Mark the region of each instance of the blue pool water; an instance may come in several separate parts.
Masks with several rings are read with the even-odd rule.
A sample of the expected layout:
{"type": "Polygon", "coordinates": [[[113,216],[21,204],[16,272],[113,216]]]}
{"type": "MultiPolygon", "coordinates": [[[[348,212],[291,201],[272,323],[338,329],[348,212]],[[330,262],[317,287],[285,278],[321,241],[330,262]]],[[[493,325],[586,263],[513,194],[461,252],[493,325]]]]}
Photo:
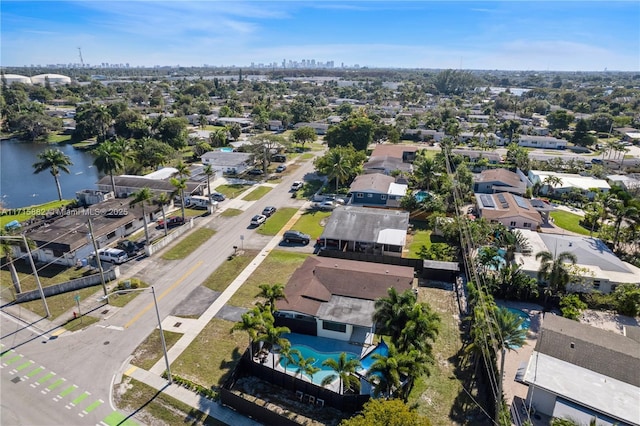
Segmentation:
{"type": "Polygon", "coordinates": [[[523,323],[520,328],[526,330],[528,330],[530,326],[530,316],[525,312],[518,309],[512,308],[507,308],[507,310],[513,313],[514,313],[524,319],[523,323]]]}
{"type": "MultiPolygon", "coordinates": [[[[322,369],[311,377],[307,375],[307,377],[311,378],[313,383],[320,384],[325,377],[330,375],[335,374],[334,370],[326,366],[322,365],[325,360],[332,358],[337,360],[342,352],[320,352],[308,346],[299,344],[292,344],[291,348],[299,350],[304,360],[311,357],[315,359],[313,366],[322,369]]],[[[358,359],[360,356],[354,353],[347,352],[347,359],[358,359]]],[[[294,365],[286,365],[287,371],[295,371],[297,367],[294,365]]],[[[284,368],[287,361],[286,358],[280,358],[280,366],[284,368]]]]}
{"type": "Polygon", "coordinates": [[[357,371],[365,375],[367,371],[368,372],[374,362],[373,355],[378,354],[378,355],[387,356],[389,351],[388,347],[384,341],[381,341],[375,349],[369,353],[363,358],[361,360],[361,368],[357,371]]]}
{"type": "Polygon", "coordinates": [[[426,191],[419,191],[414,194],[414,198],[419,202],[423,202],[427,197],[431,197],[430,193],[426,191]]]}
{"type": "Polygon", "coordinates": [[[224,148],[220,148],[220,151],[223,152],[233,152],[234,148],[226,147],[222,147],[224,148]]]}

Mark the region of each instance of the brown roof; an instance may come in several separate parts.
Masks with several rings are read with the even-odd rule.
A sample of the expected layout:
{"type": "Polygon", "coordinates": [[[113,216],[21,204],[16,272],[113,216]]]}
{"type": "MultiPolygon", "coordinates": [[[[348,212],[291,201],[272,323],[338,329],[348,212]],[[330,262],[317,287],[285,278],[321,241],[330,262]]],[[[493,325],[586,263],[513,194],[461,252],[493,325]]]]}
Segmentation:
{"type": "Polygon", "coordinates": [[[389,189],[389,185],[395,182],[395,178],[381,173],[369,173],[371,174],[358,175],[354,180],[350,187],[350,191],[363,191],[376,192],[384,194],[387,194],[389,189]]]}
{"type": "Polygon", "coordinates": [[[425,148],[415,145],[386,144],[377,144],[371,154],[371,157],[383,157],[385,156],[403,159],[403,153],[408,152],[416,152],[425,148]]]}
{"type": "Polygon", "coordinates": [[[571,320],[555,315],[548,314],[544,316],[543,326],[536,345],[536,351],[566,362],[576,365],[635,386],[640,386],[640,343],[622,335],[571,320]]]}
{"type": "Polygon", "coordinates": [[[481,172],[477,182],[491,182],[495,181],[504,183],[512,187],[517,187],[522,186],[522,182],[517,174],[506,169],[499,168],[497,169],[493,169],[485,170],[481,172]]]}
{"type": "Polygon", "coordinates": [[[285,288],[286,300],[279,300],[276,305],[279,310],[294,311],[311,315],[316,315],[321,305],[330,301],[331,296],[341,296],[366,300],[374,300],[386,296],[389,288],[394,287],[400,292],[410,289],[414,278],[413,268],[400,266],[322,257],[308,257],[302,265],[292,275],[285,288]]]}
{"type": "Polygon", "coordinates": [[[492,220],[504,219],[514,217],[522,217],[527,218],[537,223],[543,222],[540,213],[533,207],[528,199],[521,197],[519,197],[528,208],[521,207],[516,201],[513,194],[506,192],[503,193],[493,194],[482,194],[483,197],[491,197],[493,200],[494,207],[486,208],[480,207],[481,213],[481,217],[492,220]],[[503,195],[507,202],[508,206],[504,208],[498,198],[499,194],[503,195]]]}

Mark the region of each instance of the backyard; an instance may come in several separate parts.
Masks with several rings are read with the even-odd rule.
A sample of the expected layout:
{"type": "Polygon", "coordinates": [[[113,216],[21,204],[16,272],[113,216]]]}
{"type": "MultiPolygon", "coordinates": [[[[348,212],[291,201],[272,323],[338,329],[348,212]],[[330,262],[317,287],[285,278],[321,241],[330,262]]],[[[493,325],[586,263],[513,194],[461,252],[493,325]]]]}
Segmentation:
{"type": "Polygon", "coordinates": [[[561,210],[557,210],[550,213],[550,215],[553,219],[555,225],[560,228],[573,232],[584,235],[589,235],[590,231],[585,228],[579,223],[583,217],[577,214],[561,210]]]}

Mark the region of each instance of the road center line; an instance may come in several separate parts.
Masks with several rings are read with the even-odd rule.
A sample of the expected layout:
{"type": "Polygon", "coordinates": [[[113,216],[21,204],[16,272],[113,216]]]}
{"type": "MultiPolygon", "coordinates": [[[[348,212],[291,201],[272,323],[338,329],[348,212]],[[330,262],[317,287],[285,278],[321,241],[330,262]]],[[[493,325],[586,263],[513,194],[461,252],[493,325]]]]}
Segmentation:
{"type": "MultiPolygon", "coordinates": [[[[157,298],[158,301],[162,300],[166,295],[174,289],[180,284],[200,266],[202,265],[203,261],[199,261],[172,285],[160,295],[157,298]]],[[[149,310],[154,307],[154,303],[152,301],[144,308],[132,319],[124,325],[124,329],[128,328],[136,322],[143,315],[149,310]]]]}

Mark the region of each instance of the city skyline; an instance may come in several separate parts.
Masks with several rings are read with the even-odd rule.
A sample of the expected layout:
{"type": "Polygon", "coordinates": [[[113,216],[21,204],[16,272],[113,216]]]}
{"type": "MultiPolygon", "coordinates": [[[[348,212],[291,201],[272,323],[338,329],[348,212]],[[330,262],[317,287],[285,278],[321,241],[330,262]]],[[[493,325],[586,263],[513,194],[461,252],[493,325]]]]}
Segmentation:
{"type": "Polygon", "coordinates": [[[405,68],[566,71],[640,71],[640,3],[632,1],[613,2],[543,1],[442,2],[428,1],[396,2],[375,1],[333,2],[328,1],[242,2],[219,1],[153,2],[131,1],[52,1],[40,2],[7,0],[3,2],[2,21],[2,66],[20,66],[80,63],[80,47],[84,64],[128,64],[132,67],[175,66],[251,67],[251,63],[282,66],[283,60],[301,61],[306,58],[340,67],[405,68]]]}

